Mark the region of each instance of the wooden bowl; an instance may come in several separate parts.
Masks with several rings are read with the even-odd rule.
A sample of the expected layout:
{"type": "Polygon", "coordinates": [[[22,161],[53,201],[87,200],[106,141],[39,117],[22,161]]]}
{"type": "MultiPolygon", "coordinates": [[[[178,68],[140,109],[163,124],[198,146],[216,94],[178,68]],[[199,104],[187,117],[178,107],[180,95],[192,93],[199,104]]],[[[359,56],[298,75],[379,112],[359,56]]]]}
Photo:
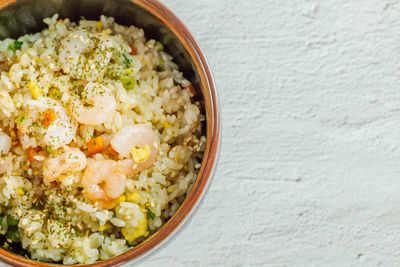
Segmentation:
{"type": "MultiPolygon", "coordinates": [[[[114,17],[117,23],[129,26],[133,25],[143,28],[147,38],[154,38],[163,42],[167,52],[171,54],[183,73],[193,84],[197,93],[197,100],[201,102],[203,111],[206,116],[206,135],[207,139],[203,162],[196,180],[185,200],[174,216],[167,221],[165,225],[145,241],[139,245],[120,255],[110,259],[86,265],[84,266],[114,266],[129,262],[136,262],[144,258],[164,245],[169,240],[180,231],[198,206],[208,187],[217,160],[220,141],[220,110],[217,92],[210,68],[204,55],[195,39],[181,21],[167,8],[156,0],[61,0],[57,1],[43,0],[0,0],[0,39],[9,37],[16,38],[26,33],[40,32],[46,25],[41,21],[57,12],[62,17],[77,21],[83,16],[87,19],[99,19],[101,14],[114,17]]],[[[56,266],[57,264],[44,263],[28,259],[0,248],[0,261],[16,266],[56,266]]]]}

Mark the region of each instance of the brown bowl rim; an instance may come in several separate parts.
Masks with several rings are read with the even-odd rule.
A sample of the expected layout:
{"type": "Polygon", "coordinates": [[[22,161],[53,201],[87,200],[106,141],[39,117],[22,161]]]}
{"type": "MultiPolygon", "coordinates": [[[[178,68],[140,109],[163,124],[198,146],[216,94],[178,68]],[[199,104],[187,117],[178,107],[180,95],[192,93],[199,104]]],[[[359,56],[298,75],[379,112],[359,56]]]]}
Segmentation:
{"type": "MultiPolygon", "coordinates": [[[[122,254],[109,259],[89,264],[77,264],[72,266],[100,267],[107,266],[116,266],[134,260],[139,260],[147,256],[161,246],[178,231],[193,212],[203,196],[211,179],[216,163],[218,157],[220,141],[220,108],[218,94],[212,73],[206,58],[198,43],[194,37],[179,18],[168,8],[163,4],[157,0],[129,0],[132,2],[144,8],[161,20],[177,37],[183,45],[193,60],[200,77],[206,108],[207,132],[207,139],[203,162],[195,183],[190,192],[181,206],[175,214],[168,220],[166,224],[144,242],[122,254]]],[[[36,266],[40,267],[59,266],[59,264],[41,262],[27,259],[0,248],[0,261],[16,266],[36,266]]],[[[17,2],[17,0],[0,0],[0,9],[10,4],[17,2]]]]}

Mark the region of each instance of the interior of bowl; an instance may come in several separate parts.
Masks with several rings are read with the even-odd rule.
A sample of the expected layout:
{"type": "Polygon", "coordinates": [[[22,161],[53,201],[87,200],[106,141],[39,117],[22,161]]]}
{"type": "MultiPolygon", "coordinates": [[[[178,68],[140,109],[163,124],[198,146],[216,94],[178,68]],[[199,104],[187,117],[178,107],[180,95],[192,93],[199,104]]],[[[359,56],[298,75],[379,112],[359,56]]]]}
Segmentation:
{"type": "MultiPolygon", "coordinates": [[[[9,38],[16,38],[27,33],[39,32],[47,26],[43,23],[43,19],[57,13],[62,18],[67,18],[78,22],[81,18],[98,20],[101,14],[114,17],[117,23],[128,26],[134,25],[144,29],[147,38],[153,38],[162,42],[167,52],[174,57],[174,61],[178,64],[179,68],[192,83],[197,93],[196,100],[200,102],[203,110],[206,114],[206,124],[202,128],[207,131],[207,146],[201,170],[190,194],[193,195],[191,201],[195,205],[206,186],[217,154],[219,137],[219,120],[214,118],[220,116],[216,109],[218,100],[213,88],[206,88],[214,85],[208,68],[204,69],[206,62],[193,38],[193,41],[197,47],[191,47],[192,53],[182,43],[182,36],[177,36],[177,31],[188,29],[175,27],[175,33],[166,25],[164,20],[146,9],[144,2],[148,5],[161,5],[155,0],[36,0],[0,0],[0,39],[9,38]],[[203,164],[208,155],[212,155],[209,164],[203,164]],[[204,174],[205,179],[199,183],[198,178],[204,174]],[[192,59],[195,54],[198,61],[192,59]],[[206,89],[208,98],[204,98],[206,89]],[[212,138],[214,143],[210,144],[212,138]]],[[[184,208],[182,204],[180,211],[178,210],[175,224],[181,223],[193,207],[184,208]]],[[[164,227],[160,230],[161,240],[166,238],[177,226],[170,228],[164,227]]],[[[15,247],[11,251],[24,257],[27,253],[19,247],[15,247]]],[[[20,262],[22,258],[18,257],[13,262],[20,262]]],[[[143,250],[144,251],[156,246],[154,244],[143,250]]],[[[174,20],[173,14],[169,16],[169,20],[174,20]]],[[[122,259],[113,263],[119,263],[127,259],[122,259]]],[[[175,21],[175,25],[180,24],[175,21]]]]}
{"type": "Polygon", "coordinates": [[[98,20],[102,14],[108,16],[112,16],[120,24],[128,26],[135,25],[144,29],[147,38],[152,38],[161,41],[170,55],[174,56],[174,61],[179,65],[180,69],[189,80],[194,84],[199,86],[199,75],[194,70],[196,69],[193,61],[184,47],[178,39],[164,23],[159,19],[140,5],[128,0],[19,0],[11,4],[0,10],[0,39],[9,38],[16,38],[27,33],[33,33],[41,31],[46,26],[43,21],[44,18],[51,16],[57,12],[61,18],[68,18],[74,21],[79,21],[81,18],[98,20]]]}

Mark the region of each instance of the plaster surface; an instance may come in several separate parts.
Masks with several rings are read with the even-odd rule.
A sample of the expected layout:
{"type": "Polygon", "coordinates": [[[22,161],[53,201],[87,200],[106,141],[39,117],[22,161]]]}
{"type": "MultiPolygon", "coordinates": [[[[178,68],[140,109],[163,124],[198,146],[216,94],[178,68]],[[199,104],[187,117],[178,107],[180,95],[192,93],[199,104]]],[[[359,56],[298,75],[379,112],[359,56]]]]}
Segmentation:
{"type": "Polygon", "coordinates": [[[223,142],[219,166],[208,195],[194,219],[183,232],[166,248],[146,261],[143,266],[400,266],[400,185],[400,2],[391,0],[326,0],[322,1],[310,0],[205,0],[199,1],[163,0],[166,4],[182,19],[199,41],[213,69],[220,93],[223,115],[223,142]]]}

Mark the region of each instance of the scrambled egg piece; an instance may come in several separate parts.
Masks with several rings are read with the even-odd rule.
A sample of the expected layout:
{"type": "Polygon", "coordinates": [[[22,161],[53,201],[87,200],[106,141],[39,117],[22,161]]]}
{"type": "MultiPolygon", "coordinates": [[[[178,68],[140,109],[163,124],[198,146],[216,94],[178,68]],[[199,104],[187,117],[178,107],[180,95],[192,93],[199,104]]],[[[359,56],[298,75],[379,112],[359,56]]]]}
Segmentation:
{"type": "Polygon", "coordinates": [[[149,235],[148,226],[147,221],[148,223],[147,215],[143,209],[144,214],[143,218],[140,220],[138,225],[135,229],[127,228],[123,227],[121,231],[127,241],[130,242],[142,236],[146,237],[149,235]]]}
{"type": "Polygon", "coordinates": [[[144,162],[149,158],[151,153],[150,148],[149,146],[146,146],[142,148],[136,148],[136,147],[132,149],[131,154],[133,158],[136,163],[142,163],[144,162]]]}
{"type": "Polygon", "coordinates": [[[140,198],[139,194],[136,192],[135,192],[131,194],[127,197],[127,200],[131,202],[135,202],[139,200],[140,198]]]}
{"type": "Polygon", "coordinates": [[[108,205],[103,208],[109,209],[112,209],[113,208],[120,203],[125,201],[126,197],[125,199],[125,196],[121,196],[114,201],[108,205]]]}
{"type": "Polygon", "coordinates": [[[42,92],[38,85],[32,80],[31,80],[28,85],[29,88],[32,95],[34,99],[38,99],[39,96],[42,95],[42,92]]]}

